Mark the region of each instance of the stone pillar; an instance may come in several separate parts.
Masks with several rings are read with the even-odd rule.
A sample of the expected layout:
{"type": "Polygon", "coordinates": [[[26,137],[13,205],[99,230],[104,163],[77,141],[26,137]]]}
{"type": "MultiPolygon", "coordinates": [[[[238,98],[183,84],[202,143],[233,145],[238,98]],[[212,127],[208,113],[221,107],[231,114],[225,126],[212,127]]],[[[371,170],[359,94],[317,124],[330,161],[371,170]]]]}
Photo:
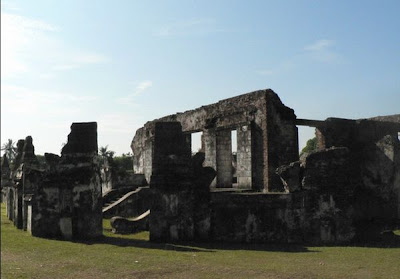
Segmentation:
{"type": "Polygon", "coordinates": [[[182,132],[181,124],[178,122],[160,122],[155,123],[154,138],[154,151],[151,182],[150,187],[152,194],[152,201],[150,219],[150,241],[168,241],[193,240],[195,234],[194,207],[195,201],[194,188],[192,183],[193,179],[193,172],[190,167],[190,152],[188,152],[182,132]]]}
{"type": "Polygon", "coordinates": [[[232,151],[231,134],[231,130],[219,130],[216,134],[216,159],[217,169],[216,167],[217,175],[217,188],[228,188],[232,187],[232,151]]]}
{"type": "Polygon", "coordinates": [[[18,182],[14,188],[14,194],[15,192],[14,199],[14,216],[13,220],[14,224],[18,229],[22,229],[23,227],[23,207],[22,209],[23,203],[23,193],[22,184],[18,182]]]}
{"type": "Polygon", "coordinates": [[[59,221],[59,227],[64,238],[94,238],[102,235],[102,192],[100,174],[99,160],[96,160],[98,151],[97,136],[97,122],[89,122],[87,123],[73,123],[71,126],[71,131],[68,137],[68,141],[62,150],[62,155],[59,167],[58,166],[59,177],[67,182],[69,190],[59,189],[60,201],[59,207],[61,214],[59,221]]]}
{"type": "Polygon", "coordinates": [[[238,184],[238,188],[252,189],[252,148],[251,141],[252,143],[251,132],[251,125],[240,125],[237,130],[237,169],[236,171],[238,184]]]}
{"type": "Polygon", "coordinates": [[[184,142],[188,151],[189,149],[192,154],[192,137],[190,133],[185,133],[184,135],[183,133],[184,141],[184,142]]]}
{"type": "MultiPolygon", "coordinates": [[[[202,146],[204,147],[205,157],[204,166],[206,167],[210,167],[215,170],[217,169],[216,142],[216,133],[214,129],[207,129],[203,131],[202,140],[202,146]]],[[[216,186],[216,177],[212,182],[210,186],[211,188],[215,188],[216,186]]]]}

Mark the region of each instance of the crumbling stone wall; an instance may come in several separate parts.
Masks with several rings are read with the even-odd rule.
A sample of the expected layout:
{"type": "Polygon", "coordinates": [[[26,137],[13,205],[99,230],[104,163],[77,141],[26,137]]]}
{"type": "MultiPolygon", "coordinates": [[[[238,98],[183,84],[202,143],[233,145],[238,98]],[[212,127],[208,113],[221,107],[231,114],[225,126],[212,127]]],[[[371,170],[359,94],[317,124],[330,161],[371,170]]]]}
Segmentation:
{"type": "MultiPolygon", "coordinates": [[[[397,228],[400,224],[400,181],[399,177],[400,171],[400,145],[398,135],[400,131],[400,115],[388,116],[357,120],[330,118],[324,121],[317,121],[301,120],[302,124],[316,126],[316,133],[319,149],[338,147],[346,147],[349,151],[348,159],[351,172],[347,174],[351,181],[353,191],[350,202],[353,208],[353,221],[356,232],[356,237],[360,240],[376,238],[382,230],[397,228]]],[[[324,180],[323,184],[330,190],[333,180],[324,180]]],[[[346,170],[334,170],[338,175],[342,175],[346,170]]],[[[315,179],[318,175],[314,174],[310,178],[315,179]]]]}
{"type": "MultiPolygon", "coordinates": [[[[152,127],[152,167],[151,186],[153,202],[150,213],[150,232],[151,240],[158,241],[196,240],[196,232],[201,232],[201,239],[209,241],[270,242],[292,243],[297,242],[320,244],[347,243],[354,240],[366,239],[364,232],[369,232],[367,239],[378,237],[380,232],[386,228],[393,228],[398,222],[399,190],[399,140],[395,135],[399,131],[398,126],[393,124],[346,120],[333,121],[332,129],[329,121],[301,121],[318,125],[320,135],[324,135],[320,150],[309,154],[300,161],[294,161],[275,168],[274,173],[279,179],[284,193],[274,193],[236,189],[225,191],[210,190],[207,186],[213,177],[201,187],[195,187],[197,178],[202,176],[192,170],[187,137],[180,129],[180,123],[167,118],[168,122],[149,122],[143,129],[152,127]],[[343,145],[338,147],[325,145],[333,143],[343,145]],[[325,136],[333,134],[332,139],[325,136]],[[203,189],[200,193],[197,189],[203,189]]],[[[298,143],[291,135],[296,131],[284,117],[290,117],[290,111],[285,111],[271,113],[275,118],[269,126],[278,136],[269,138],[264,128],[256,125],[261,118],[255,118],[251,125],[250,134],[246,127],[238,137],[242,141],[251,141],[251,166],[252,178],[257,171],[263,176],[256,176],[261,182],[265,180],[265,167],[261,169],[259,164],[265,160],[271,163],[269,167],[294,157],[292,147],[298,143]],[[263,150],[265,139],[276,148],[277,153],[270,152],[267,156],[257,157],[260,153],[253,150],[263,150]],[[280,137],[285,144],[279,146],[276,142],[280,137]]],[[[220,151],[225,152],[223,141],[229,141],[225,128],[209,129],[203,134],[204,142],[204,161],[225,172],[229,170],[220,151]],[[206,155],[209,149],[215,150],[215,156],[206,155]]],[[[225,175],[216,171],[217,182],[223,180],[217,176],[225,175]]],[[[275,176],[269,175],[269,182],[273,181],[275,176]]],[[[270,110],[276,109],[275,104],[270,110]]],[[[238,154],[239,160],[244,160],[238,154]]],[[[252,179],[251,183],[259,181],[252,179]]]]}
{"type": "Polygon", "coordinates": [[[238,183],[237,187],[251,189],[259,191],[283,191],[283,186],[275,171],[278,166],[298,160],[298,153],[297,130],[295,123],[296,117],[293,110],[283,105],[278,96],[271,90],[261,90],[220,101],[215,104],[201,107],[197,109],[171,115],[149,122],[137,131],[131,145],[134,156],[134,172],[143,173],[148,181],[152,173],[152,160],[155,155],[153,147],[155,122],[173,122],[178,121],[182,126],[182,130],[186,135],[183,143],[190,149],[190,133],[203,131],[202,144],[205,154],[205,165],[214,168],[217,172],[217,178],[211,187],[232,187],[232,173],[231,166],[232,162],[230,134],[232,130],[238,130],[238,183]]]}
{"type": "Polygon", "coordinates": [[[184,144],[184,135],[181,130],[179,122],[157,122],[154,131],[154,155],[150,188],[152,203],[150,213],[150,240],[155,241],[175,241],[200,239],[208,241],[269,242],[291,243],[296,242],[321,243],[342,243],[351,241],[355,235],[355,229],[352,223],[354,210],[351,203],[355,185],[351,179],[351,169],[348,148],[333,148],[310,154],[302,164],[298,162],[287,167],[278,172],[287,186],[287,193],[274,194],[233,190],[229,191],[211,191],[208,187],[216,174],[211,168],[202,168],[204,157],[200,152],[191,160],[189,150],[184,144]],[[292,178],[293,173],[297,175],[297,181],[292,178]],[[294,168],[295,172],[287,171],[294,168]],[[282,174],[289,173],[288,177],[282,174]]]}
{"type": "Polygon", "coordinates": [[[59,237],[67,239],[90,238],[102,235],[102,198],[99,161],[97,154],[97,123],[72,123],[71,132],[68,137],[68,142],[63,148],[61,157],[54,154],[45,154],[47,164],[46,169],[40,168],[34,153],[34,147],[30,136],[18,142],[18,152],[16,158],[16,164],[11,173],[12,183],[7,195],[7,208],[9,204],[14,208],[13,213],[8,216],[18,228],[27,230],[35,236],[48,237],[59,237]]]}
{"type": "Polygon", "coordinates": [[[215,176],[215,171],[210,168],[203,168],[202,165],[205,157],[199,154],[192,159],[190,149],[184,143],[185,141],[180,122],[159,122],[155,124],[154,135],[154,155],[150,187],[152,195],[152,199],[150,219],[150,239],[153,241],[171,241],[201,239],[208,239],[209,230],[210,228],[209,221],[209,191],[208,187],[215,176]]]}

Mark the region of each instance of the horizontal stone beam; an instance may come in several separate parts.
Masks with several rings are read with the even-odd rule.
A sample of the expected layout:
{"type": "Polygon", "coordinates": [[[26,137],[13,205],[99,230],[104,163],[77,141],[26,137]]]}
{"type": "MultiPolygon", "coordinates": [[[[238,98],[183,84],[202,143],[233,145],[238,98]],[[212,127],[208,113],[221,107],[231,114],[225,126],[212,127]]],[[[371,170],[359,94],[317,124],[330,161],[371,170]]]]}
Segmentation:
{"type": "Polygon", "coordinates": [[[295,123],[297,124],[295,125],[301,126],[318,127],[325,125],[325,121],[317,120],[300,119],[296,119],[295,123]]]}

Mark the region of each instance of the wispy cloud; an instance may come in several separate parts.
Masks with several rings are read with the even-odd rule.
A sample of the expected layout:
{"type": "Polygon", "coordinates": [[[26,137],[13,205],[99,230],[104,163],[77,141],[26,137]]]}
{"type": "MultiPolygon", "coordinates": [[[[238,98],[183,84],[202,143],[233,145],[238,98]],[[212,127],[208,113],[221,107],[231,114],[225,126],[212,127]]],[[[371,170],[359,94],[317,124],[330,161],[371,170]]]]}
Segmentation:
{"type": "Polygon", "coordinates": [[[65,64],[56,64],[52,69],[56,71],[66,71],[76,69],[82,67],[86,65],[95,64],[107,63],[110,60],[105,56],[100,54],[90,53],[71,53],[69,58],[67,62],[69,63],[65,64]]]}
{"type": "Polygon", "coordinates": [[[311,58],[317,61],[324,63],[338,63],[343,61],[342,57],[332,49],[334,47],[336,43],[334,40],[324,39],[320,39],[311,44],[304,47],[303,49],[306,53],[307,54],[311,56],[311,58]]]}
{"type": "Polygon", "coordinates": [[[1,8],[2,10],[15,11],[19,11],[20,9],[18,5],[14,2],[5,0],[2,0],[1,3],[1,8]]]}
{"type": "Polygon", "coordinates": [[[1,78],[13,78],[28,74],[40,77],[56,73],[49,73],[49,71],[62,71],[74,69],[87,65],[92,64],[104,63],[110,61],[107,57],[101,54],[89,51],[78,50],[73,46],[69,46],[68,43],[61,40],[58,35],[62,31],[59,27],[44,21],[19,15],[14,13],[1,12],[1,39],[2,43],[1,52],[1,78]]]}
{"type": "Polygon", "coordinates": [[[117,99],[117,103],[121,104],[130,105],[136,105],[135,101],[135,97],[141,94],[146,90],[153,86],[153,82],[149,80],[145,80],[136,84],[135,88],[132,93],[125,97],[119,98],[117,99]]]}
{"type": "Polygon", "coordinates": [[[142,92],[148,88],[149,88],[153,85],[152,81],[147,80],[145,81],[140,82],[137,86],[134,94],[137,95],[141,94],[142,92]]]}
{"type": "Polygon", "coordinates": [[[310,45],[304,47],[304,50],[309,51],[323,51],[327,49],[334,44],[334,41],[332,40],[322,39],[320,40],[319,40],[310,45]]]}
{"type": "Polygon", "coordinates": [[[320,63],[333,64],[342,63],[344,60],[342,56],[335,52],[334,47],[336,44],[335,40],[321,39],[310,44],[305,46],[301,49],[294,55],[288,57],[275,65],[271,66],[255,71],[258,75],[265,76],[271,76],[287,72],[297,68],[301,65],[306,61],[312,60],[316,61],[320,63]]]}
{"type": "Polygon", "coordinates": [[[166,24],[158,29],[155,33],[155,35],[163,37],[178,35],[206,34],[212,33],[225,32],[226,30],[217,26],[216,20],[211,18],[193,18],[187,20],[181,21],[177,21],[172,23],[166,24]]]}

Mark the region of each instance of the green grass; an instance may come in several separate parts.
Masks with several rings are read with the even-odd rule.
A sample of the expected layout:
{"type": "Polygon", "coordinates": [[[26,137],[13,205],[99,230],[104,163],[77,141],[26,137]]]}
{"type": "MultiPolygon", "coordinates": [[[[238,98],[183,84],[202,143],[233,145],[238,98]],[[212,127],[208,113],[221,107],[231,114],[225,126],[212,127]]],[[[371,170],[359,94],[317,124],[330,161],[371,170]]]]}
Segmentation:
{"type": "Polygon", "coordinates": [[[120,279],[125,278],[400,278],[400,245],[395,244],[393,248],[371,247],[307,247],[295,245],[284,246],[278,245],[199,244],[190,243],[183,245],[148,243],[148,232],[131,235],[116,235],[111,233],[108,219],[104,221],[104,238],[96,241],[83,243],[55,240],[32,237],[26,232],[16,229],[5,216],[4,206],[2,203],[1,236],[1,278],[9,279],[18,278],[116,278],[120,279]]]}

